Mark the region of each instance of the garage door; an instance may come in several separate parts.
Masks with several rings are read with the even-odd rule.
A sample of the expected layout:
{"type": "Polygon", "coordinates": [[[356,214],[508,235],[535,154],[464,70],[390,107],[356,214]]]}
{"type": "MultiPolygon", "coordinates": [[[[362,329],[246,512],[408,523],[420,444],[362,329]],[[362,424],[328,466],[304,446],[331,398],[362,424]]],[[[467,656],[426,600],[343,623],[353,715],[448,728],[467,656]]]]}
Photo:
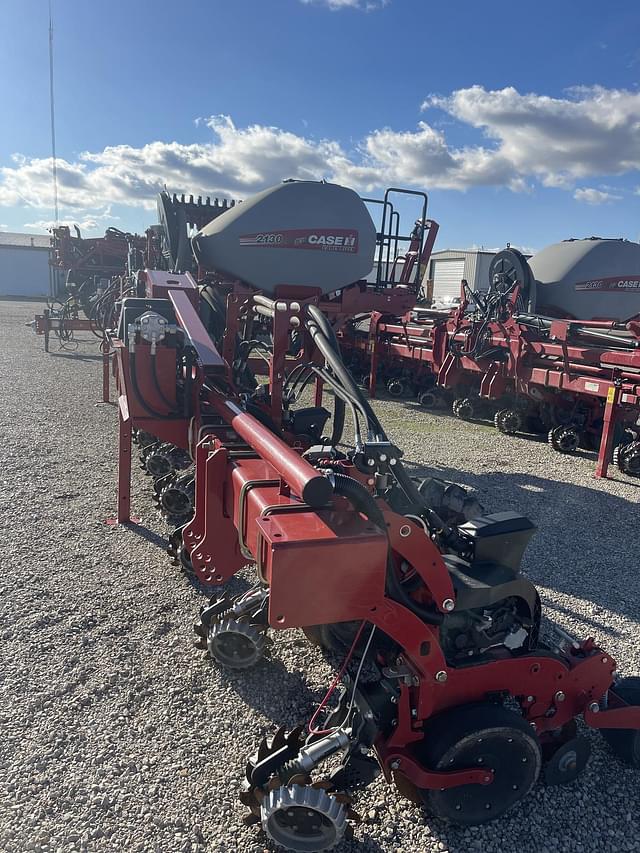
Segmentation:
{"type": "Polygon", "coordinates": [[[454,297],[460,295],[461,281],[464,275],[464,258],[458,259],[434,259],[432,262],[433,294],[434,300],[444,297],[454,297]]]}

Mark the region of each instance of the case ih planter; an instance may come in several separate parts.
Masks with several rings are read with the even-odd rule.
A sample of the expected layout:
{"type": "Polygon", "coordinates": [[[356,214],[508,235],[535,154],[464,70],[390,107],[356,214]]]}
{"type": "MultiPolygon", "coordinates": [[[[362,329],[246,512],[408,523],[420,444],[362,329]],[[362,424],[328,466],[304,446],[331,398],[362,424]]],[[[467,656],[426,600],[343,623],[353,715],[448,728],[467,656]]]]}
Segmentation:
{"type": "MultiPolygon", "coordinates": [[[[119,396],[120,436],[119,520],[129,520],[132,429],[146,455],[192,457],[196,513],[174,536],[174,548],[182,563],[204,583],[220,586],[248,562],[256,565],[256,585],[238,597],[214,596],[195,624],[199,643],[221,665],[245,670],[261,657],[268,633],[298,627],[315,643],[346,654],[345,663],[309,725],[280,729],[249,757],[241,800],[275,845],[299,852],[334,848],[356,818],[351,796],[379,773],[431,813],[466,826],[497,818],[529,792],[542,773],[549,783],[573,781],[587,763],[589,746],[576,732],[576,717],[602,732],[619,758],[640,765],[640,692],[637,679],[616,682],[616,662],[590,639],[575,640],[556,628],[542,632],[540,599],[533,584],[519,573],[522,555],[535,529],[529,520],[511,512],[479,517],[460,526],[448,525],[429,504],[402,464],[402,450],[394,445],[341,358],[336,333],[351,316],[366,312],[404,317],[415,302],[421,268],[429,252],[426,196],[419,221],[407,240],[401,281],[362,282],[378,251],[401,240],[387,194],[383,219],[393,224],[377,234],[364,205],[350,190],[322,183],[286,183],[223,215],[193,238],[195,258],[208,275],[197,306],[190,274],[143,272],[144,295],[122,300],[118,331],[113,337],[119,396]],[[310,235],[350,236],[350,251],[311,248],[310,235]],[[339,446],[347,413],[354,422],[355,446],[346,452],[339,446]],[[314,405],[297,406],[302,387],[315,383],[314,405]],[[322,407],[324,385],[333,389],[333,413],[322,407]]],[[[502,347],[491,324],[513,328],[505,355],[532,345],[510,313],[517,286],[505,296],[505,316],[489,320],[483,346],[502,347]]],[[[435,351],[440,335],[460,346],[453,368],[474,343],[462,312],[429,331],[435,351]]],[[[569,339],[551,345],[572,362],[577,356],[569,339]]],[[[442,370],[451,361],[445,347],[442,370]]]]}

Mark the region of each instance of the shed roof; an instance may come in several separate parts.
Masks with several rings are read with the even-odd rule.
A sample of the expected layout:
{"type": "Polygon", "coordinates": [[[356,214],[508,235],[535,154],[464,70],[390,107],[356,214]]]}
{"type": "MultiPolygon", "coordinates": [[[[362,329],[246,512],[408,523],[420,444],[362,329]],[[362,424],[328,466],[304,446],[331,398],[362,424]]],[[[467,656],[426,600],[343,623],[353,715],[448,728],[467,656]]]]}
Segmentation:
{"type": "Polygon", "coordinates": [[[496,254],[496,250],[472,249],[443,249],[443,250],[432,252],[431,258],[447,254],[460,256],[475,255],[479,255],[484,254],[492,256],[496,254]]]}
{"type": "Polygon", "coordinates": [[[14,247],[27,248],[50,249],[50,234],[36,234],[12,232],[0,231],[0,247],[14,247]]]}

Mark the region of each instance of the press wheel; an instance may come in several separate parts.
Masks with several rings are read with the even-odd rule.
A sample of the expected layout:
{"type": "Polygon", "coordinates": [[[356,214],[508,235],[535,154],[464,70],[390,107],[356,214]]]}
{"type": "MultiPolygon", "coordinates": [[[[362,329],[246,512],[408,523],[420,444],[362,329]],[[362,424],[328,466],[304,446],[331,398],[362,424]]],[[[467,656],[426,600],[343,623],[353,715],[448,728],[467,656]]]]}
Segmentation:
{"type": "Polygon", "coordinates": [[[425,727],[425,736],[419,751],[419,758],[427,767],[439,770],[452,770],[482,767],[494,771],[494,781],[488,785],[475,784],[440,790],[421,789],[420,794],[427,809],[436,816],[464,826],[481,824],[497,818],[528,794],[538,779],[542,764],[541,746],[533,729],[520,715],[501,706],[488,703],[477,703],[445,711],[425,727]]]}

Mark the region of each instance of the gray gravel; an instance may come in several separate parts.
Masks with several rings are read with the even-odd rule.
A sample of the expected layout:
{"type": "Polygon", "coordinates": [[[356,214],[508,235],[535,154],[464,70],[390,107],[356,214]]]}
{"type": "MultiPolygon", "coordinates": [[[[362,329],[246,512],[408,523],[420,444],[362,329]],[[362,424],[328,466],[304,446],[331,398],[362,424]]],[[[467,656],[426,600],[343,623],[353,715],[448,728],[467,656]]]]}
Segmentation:
{"type": "MultiPolygon", "coordinates": [[[[162,549],[163,525],[151,504],[148,480],[136,472],[133,497],[143,525],[137,529],[108,528],[103,522],[115,506],[116,419],[113,407],[94,407],[100,388],[100,364],[94,343],[81,344],[76,354],[43,352],[42,341],[24,326],[37,308],[33,303],[0,303],[0,421],[2,425],[0,515],[2,534],[0,589],[0,848],[4,851],[262,851],[267,848],[255,829],[244,828],[236,796],[245,758],[259,737],[279,723],[305,720],[324,691],[331,671],[294,631],[277,636],[273,658],[244,676],[220,672],[191,645],[191,619],[203,597],[167,561],[162,549]]],[[[594,635],[618,660],[623,673],[640,673],[638,582],[640,528],[637,522],[640,485],[622,477],[604,483],[593,479],[594,459],[553,456],[544,443],[500,436],[491,428],[422,414],[410,403],[383,401],[376,405],[389,431],[418,469],[477,489],[482,502],[490,512],[511,507],[527,514],[541,527],[526,556],[526,572],[540,585],[547,611],[571,632],[594,635]]],[[[589,733],[594,746],[590,766],[577,782],[563,788],[537,786],[533,794],[500,822],[464,832],[426,819],[419,809],[379,781],[359,796],[356,805],[366,820],[342,851],[387,851],[393,853],[444,851],[639,851],[640,774],[624,767],[609,754],[596,733],[589,733]]]]}

